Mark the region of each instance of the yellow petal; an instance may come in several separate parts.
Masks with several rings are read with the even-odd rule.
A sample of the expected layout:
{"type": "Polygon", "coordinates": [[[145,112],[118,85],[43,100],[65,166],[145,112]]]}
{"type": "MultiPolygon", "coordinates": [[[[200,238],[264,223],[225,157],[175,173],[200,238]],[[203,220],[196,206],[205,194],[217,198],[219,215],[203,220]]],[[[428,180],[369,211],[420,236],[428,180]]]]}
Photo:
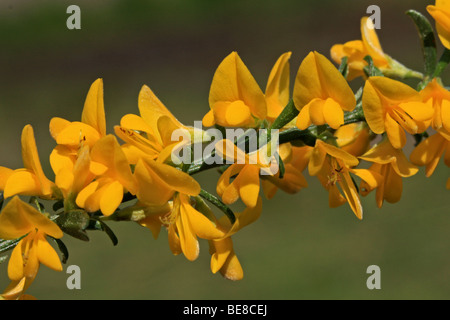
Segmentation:
{"type": "Polygon", "coordinates": [[[127,114],[121,118],[120,125],[122,127],[133,130],[145,132],[154,135],[153,129],[152,128],[142,117],[132,114],[127,114]]]}
{"type": "Polygon", "coordinates": [[[304,59],[301,64],[298,70],[294,84],[293,96],[293,100],[295,105],[298,110],[300,110],[312,100],[318,98],[322,99],[325,98],[316,62],[316,58],[314,52],[310,52],[304,59]]]}
{"type": "Polygon", "coordinates": [[[211,110],[203,117],[202,122],[203,126],[207,127],[211,127],[215,125],[215,119],[214,112],[215,111],[211,110]]]}
{"type": "Polygon", "coordinates": [[[14,281],[18,281],[24,278],[24,272],[23,251],[24,243],[26,243],[27,239],[25,238],[21,240],[20,241],[13,250],[10,257],[8,265],[8,276],[10,280],[14,281]]]}
{"type": "Polygon", "coordinates": [[[386,187],[384,193],[384,198],[387,202],[392,203],[397,203],[401,198],[403,188],[403,184],[402,179],[394,170],[389,170],[389,171],[386,178],[386,187]]]}
{"type": "Polygon", "coordinates": [[[386,119],[385,123],[386,127],[386,132],[391,143],[394,148],[398,149],[402,149],[406,144],[406,135],[403,128],[389,115],[391,114],[386,114],[386,119]]]}
{"type": "Polygon", "coordinates": [[[127,190],[133,194],[136,192],[135,182],[132,174],[130,166],[124,153],[117,141],[114,135],[107,135],[98,141],[92,149],[91,156],[92,161],[97,162],[108,168],[108,170],[105,174],[121,183],[127,190]]]}
{"type": "Polygon", "coordinates": [[[260,187],[259,178],[259,168],[255,165],[246,165],[241,171],[236,179],[239,186],[239,193],[242,200],[248,207],[253,208],[257,205],[259,194],[260,187]]]}
{"type": "Polygon", "coordinates": [[[323,125],[327,122],[325,122],[324,113],[324,109],[325,100],[320,99],[316,98],[311,101],[306,107],[309,107],[309,112],[310,118],[312,123],[316,125],[323,125]]]}
{"type": "Polygon", "coordinates": [[[84,123],[80,122],[72,122],[61,131],[56,138],[56,142],[61,145],[66,145],[74,147],[77,147],[81,144],[87,145],[91,147],[101,138],[100,133],[94,128],[84,123]]]}
{"type": "Polygon", "coordinates": [[[188,198],[184,195],[180,195],[181,201],[181,210],[185,213],[186,217],[189,221],[192,230],[194,234],[200,238],[209,240],[222,238],[225,234],[223,230],[218,229],[216,225],[210,220],[201,213],[192,207],[190,203],[188,198]]]}
{"type": "Polygon", "coordinates": [[[171,166],[146,159],[145,158],[144,163],[149,167],[174,190],[181,193],[192,196],[197,196],[201,190],[200,186],[196,180],[189,175],[171,166]]]}
{"type": "Polygon", "coordinates": [[[216,102],[223,101],[234,102],[232,101],[242,100],[245,105],[249,107],[252,114],[259,119],[265,119],[267,112],[267,108],[264,95],[254,78],[239,56],[236,52],[233,52],[221,62],[216,71],[213,78],[210,90],[209,99],[209,104],[212,109],[216,102]]]}
{"type": "Polygon", "coordinates": [[[376,66],[381,66],[388,63],[387,62],[385,55],[382,49],[372,21],[369,17],[363,17],[361,20],[361,28],[362,40],[367,51],[374,61],[376,66]]]}
{"type": "Polygon", "coordinates": [[[429,120],[433,117],[434,111],[433,107],[427,104],[421,102],[415,101],[411,101],[413,102],[408,102],[400,104],[399,107],[405,111],[411,118],[417,121],[425,121],[429,120]]]}
{"type": "Polygon", "coordinates": [[[16,239],[28,233],[36,228],[49,235],[55,238],[61,238],[63,234],[59,227],[56,224],[40,213],[34,208],[21,200],[16,196],[9,201],[0,214],[0,238],[5,239],[16,239]]]}
{"type": "Polygon", "coordinates": [[[181,245],[180,240],[176,232],[176,226],[173,224],[171,224],[168,229],[168,240],[170,249],[174,255],[178,255],[182,253],[181,245]]]}
{"type": "Polygon", "coordinates": [[[325,122],[325,123],[329,124],[331,128],[336,129],[337,129],[342,125],[344,124],[344,113],[340,105],[330,98],[328,98],[323,105],[323,114],[325,122]]]}
{"type": "Polygon", "coordinates": [[[230,183],[231,177],[239,173],[243,169],[245,165],[241,164],[233,164],[229,167],[228,167],[220,177],[217,184],[216,191],[217,193],[222,199],[225,203],[229,204],[233,203],[237,201],[239,197],[239,191],[236,183],[230,183]]]}
{"type": "Polygon", "coordinates": [[[55,271],[61,271],[63,270],[61,262],[59,256],[53,248],[48,242],[45,238],[44,234],[42,232],[38,232],[38,235],[36,236],[34,241],[38,243],[32,245],[37,245],[37,257],[40,263],[41,263],[55,271]]]}
{"type": "Polygon", "coordinates": [[[445,140],[440,134],[435,134],[424,140],[411,152],[410,157],[411,162],[419,166],[427,166],[426,174],[428,177],[432,175],[445,149],[445,140]]]}
{"type": "Polygon", "coordinates": [[[0,167],[0,191],[4,191],[6,184],[7,181],[13,172],[13,170],[5,167],[0,167]]]}
{"type": "Polygon", "coordinates": [[[252,122],[252,117],[250,109],[242,100],[238,100],[231,103],[226,106],[225,119],[226,123],[230,126],[235,127],[244,126],[252,122]]]}
{"type": "Polygon", "coordinates": [[[118,181],[114,181],[107,186],[100,200],[100,208],[102,212],[106,217],[114,213],[121,203],[123,198],[124,190],[122,185],[118,181]]]}
{"type": "Polygon", "coordinates": [[[86,208],[86,204],[88,199],[93,195],[98,188],[99,187],[99,183],[98,181],[94,181],[88,185],[78,193],[76,200],[76,204],[81,208],[86,208]]]}
{"type": "Polygon", "coordinates": [[[356,100],[354,94],[347,81],[339,71],[324,55],[314,52],[315,59],[323,92],[322,99],[332,98],[343,110],[347,111],[351,111],[355,108],[356,104],[356,100]]]}
{"type": "Polygon", "coordinates": [[[41,190],[39,186],[39,183],[35,174],[28,170],[24,169],[18,169],[13,172],[9,177],[6,183],[4,193],[4,197],[7,198],[11,197],[15,195],[29,195],[27,196],[39,195],[41,194],[41,190]]]}
{"type": "Polygon", "coordinates": [[[335,208],[339,207],[347,202],[347,198],[343,197],[338,188],[337,185],[332,185],[329,189],[329,207],[331,208],[335,208]]]}
{"type": "Polygon", "coordinates": [[[30,124],[24,127],[22,132],[22,136],[21,140],[22,144],[22,155],[23,161],[25,168],[29,170],[35,174],[41,191],[41,195],[48,196],[52,194],[52,184],[47,178],[44,173],[40,162],[35,140],[33,129],[30,124]]]}
{"type": "Polygon", "coordinates": [[[320,140],[316,140],[316,147],[312,150],[308,167],[309,174],[312,176],[316,176],[321,170],[324,164],[326,157],[327,154],[323,148],[318,147],[318,141],[320,140]]]}
{"type": "Polygon", "coordinates": [[[211,261],[210,265],[212,273],[214,274],[220,270],[233,250],[231,238],[230,237],[219,240],[213,240],[209,242],[213,253],[211,257],[211,261]]]}
{"type": "Polygon", "coordinates": [[[374,77],[370,77],[367,81],[371,84],[373,88],[377,90],[378,94],[392,102],[398,103],[412,101],[422,101],[420,94],[414,89],[408,85],[400,81],[380,76],[376,76],[374,77]]]}
{"type": "Polygon", "coordinates": [[[265,93],[267,108],[267,118],[271,121],[275,120],[289,101],[289,95],[290,69],[289,60],[291,56],[291,52],[286,52],[278,58],[270,73],[266,87],[265,93]]]}
{"type": "Polygon", "coordinates": [[[75,160],[75,156],[72,154],[74,150],[64,145],[57,145],[53,150],[50,156],[50,163],[54,173],[57,174],[61,170],[72,171],[74,164],[75,160]]]}
{"type": "Polygon", "coordinates": [[[193,261],[197,259],[199,254],[199,244],[197,238],[192,229],[188,218],[185,211],[181,210],[179,215],[177,219],[177,228],[180,240],[181,250],[182,248],[183,253],[188,260],[193,261]]]}
{"type": "Polygon", "coordinates": [[[158,98],[148,86],[144,85],[141,89],[139,94],[138,101],[138,105],[141,116],[144,120],[151,128],[153,132],[157,135],[157,141],[162,142],[158,136],[158,125],[157,127],[158,119],[163,115],[168,117],[175,123],[177,127],[183,127],[183,126],[158,98]]]}
{"type": "Polygon", "coordinates": [[[298,129],[303,130],[307,129],[312,123],[310,115],[310,104],[307,104],[301,109],[299,115],[297,116],[296,125],[298,129]]]}
{"type": "Polygon", "coordinates": [[[345,196],[352,210],[359,220],[363,218],[363,210],[356,187],[348,172],[345,172],[339,175],[343,178],[340,183],[341,186],[345,196]]]}
{"type": "Polygon", "coordinates": [[[362,105],[366,119],[367,123],[372,131],[377,134],[381,134],[385,132],[385,117],[386,111],[384,106],[377,91],[371,82],[372,81],[367,80],[364,87],[362,101],[362,105]]]}
{"type": "Polygon", "coordinates": [[[55,117],[51,119],[49,127],[50,133],[55,140],[57,140],[57,138],[60,132],[62,132],[71,122],[67,120],[57,117],[55,117]]]}
{"type": "Polygon", "coordinates": [[[141,160],[139,160],[135,167],[134,175],[136,179],[138,187],[137,194],[136,194],[139,200],[147,204],[158,205],[163,205],[168,202],[175,192],[166,182],[141,160]]]}
{"type": "Polygon", "coordinates": [[[106,123],[104,106],[103,95],[103,79],[97,79],[91,86],[87,95],[85,102],[84,108],[82,114],[82,122],[94,128],[98,132],[100,136],[106,136],[106,123]]]}
{"type": "Polygon", "coordinates": [[[316,141],[316,147],[322,149],[325,153],[330,155],[335,158],[338,159],[342,160],[347,166],[352,167],[356,166],[359,164],[359,160],[357,158],[343,150],[330,144],[324,142],[318,139],[316,141]]]}
{"type": "MultiPolygon", "coordinates": [[[[163,148],[162,147],[162,142],[156,142],[156,136],[148,135],[147,138],[139,134],[135,131],[119,126],[115,126],[114,129],[116,135],[121,139],[127,143],[137,148],[143,152],[143,153],[152,158],[156,158],[163,148]]],[[[157,139],[160,139],[159,134],[157,139]]]]}
{"type": "Polygon", "coordinates": [[[226,279],[234,281],[238,281],[243,279],[244,273],[241,265],[237,257],[233,251],[228,257],[225,263],[221,269],[220,271],[221,273],[226,279]]]}
{"type": "Polygon", "coordinates": [[[442,124],[446,131],[450,132],[450,100],[442,100],[441,106],[441,110],[442,124]]]}
{"type": "Polygon", "coordinates": [[[430,15],[435,19],[436,23],[436,29],[439,37],[443,45],[448,49],[450,49],[450,18],[448,13],[449,11],[448,6],[448,2],[437,1],[435,6],[431,5],[427,6],[427,10],[430,15]]]}
{"type": "MultiPolygon", "coordinates": [[[[162,145],[164,146],[168,146],[178,141],[173,141],[172,136],[173,132],[178,129],[181,129],[169,118],[171,117],[165,116],[161,116],[158,120],[157,124],[158,130],[159,133],[162,141],[162,145]]],[[[188,131],[186,129],[186,135],[188,135],[188,131]]]]}

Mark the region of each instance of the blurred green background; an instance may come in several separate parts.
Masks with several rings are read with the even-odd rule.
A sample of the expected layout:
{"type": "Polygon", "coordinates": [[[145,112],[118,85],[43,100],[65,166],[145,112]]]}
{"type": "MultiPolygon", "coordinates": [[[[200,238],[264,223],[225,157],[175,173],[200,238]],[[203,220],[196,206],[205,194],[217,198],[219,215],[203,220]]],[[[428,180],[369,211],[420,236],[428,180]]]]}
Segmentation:
{"type": "MultiPolygon", "coordinates": [[[[0,6],[0,165],[15,168],[21,167],[20,136],[23,126],[29,123],[33,125],[42,162],[48,176],[53,177],[47,159],[54,145],[48,130],[49,120],[56,115],[72,121],[79,120],[88,88],[96,78],[104,78],[108,129],[110,133],[123,115],[137,112],[137,97],[142,84],[150,86],[167,107],[186,125],[201,119],[208,110],[208,91],[215,69],[224,57],[237,50],[263,89],[271,68],[280,54],[292,50],[291,69],[293,79],[301,61],[309,51],[316,50],[328,56],[331,45],[360,38],[359,22],[369,5],[376,4],[381,8],[381,29],[378,33],[385,52],[413,69],[422,70],[422,52],[414,23],[403,13],[410,8],[426,13],[425,6],[432,1],[329,0],[311,1],[286,0],[282,1],[241,0],[237,1],[185,0],[37,1],[2,0],[0,6]],[[81,7],[81,30],[68,30],[66,7],[75,3],[81,7]]],[[[381,210],[376,208],[373,194],[364,199],[364,220],[358,221],[347,205],[337,209],[328,209],[327,194],[315,179],[308,178],[310,187],[293,196],[280,193],[271,201],[265,201],[262,217],[234,237],[234,246],[245,272],[244,281],[232,282],[210,272],[207,242],[201,242],[201,254],[197,261],[189,262],[182,256],[173,256],[168,247],[166,231],[162,231],[159,239],[155,241],[148,230],[133,223],[110,223],[119,239],[119,245],[114,248],[105,234],[90,232],[91,242],[87,243],[65,236],[64,240],[70,252],[68,264],[80,265],[82,290],[67,290],[65,272],[57,273],[43,266],[29,293],[40,299],[416,299],[450,299],[450,208],[445,184],[450,170],[441,163],[433,177],[426,179],[423,172],[405,181],[402,201],[394,205],[386,204],[381,210]],[[381,290],[368,291],[366,268],[377,264],[381,269],[381,290]]],[[[218,175],[214,171],[197,176],[206,189],[214,191],[218,175]]],[[[6,263],[0,266],[0,287],[5,288],[7,283],[6,263]]],[[[450,79],[448,69],[443,79],[450,79]]]]}

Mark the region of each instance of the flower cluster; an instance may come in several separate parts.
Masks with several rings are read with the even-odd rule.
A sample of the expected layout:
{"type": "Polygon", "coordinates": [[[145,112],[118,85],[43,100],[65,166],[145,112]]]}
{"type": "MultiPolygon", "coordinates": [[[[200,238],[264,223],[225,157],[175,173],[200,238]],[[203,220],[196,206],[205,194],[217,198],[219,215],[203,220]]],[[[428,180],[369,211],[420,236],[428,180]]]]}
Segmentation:
{"type": "MultiPolygon", "coordinates": [[[[263,91],[237,52],[232,52],[219,65],[212,80],[209,95],[209,111],[202,118],[202,125],[226,132],[231,129],[266,129],[258,134],[256,149],[245,143],[245,133],[235,139],[215,139],[205,130],[197,130],[180,122],[165,106],[148,86],[142,86],[138,99],[139,114],[126,114],[114,128],[114,134],[107,133],[102,79],[97,79],[88,91],[80,121],[69,121],[58,117],[51,119],[49,128],[56,145],[48,158],[55,178],[50,180],[42,168],[32,126],[24,126],[21,139],[23,168],[15,169],[0,167],[0,191],[7,202],[0,214],[0,253],[13,249],[8,264],[8,273],[11,283],[1,296],[4,300],[33,298],[24,293],[34,280],[41,264],[58,271],[62,270],[61,258],[49,242],[57,244],[64,256],[67,249],[61,239],[66,234],[81,240],[89,240],[88,231],[96,230],[105,231],[115,244],[117,240],[106,222],[112,221],[131,221],[149,229],[156,240],[162,228],[167,230],[170,251],[175,255],[182,254],[191,262],[199,256],[199,239],[208,241],[211,257],[210,270],[232,280],[243,279],[243,269],[234,250],[232,237],[261,216],[263,196],[271,200],[279,189],[293,195],[308,186],[305,171],[312,177],[317,177],[328,195],[329,206],[333,208],[346,204],[359,220],[363,218],[361,198],[374,192],[377,206],[381,208],[385,202],[396,203],[401,199],[403,180],[418,173],[420,165],[426,167],[426,175],[431,176],[443,156],[446,165],[450,167],[450,93],[442,83],[440,76],[450,52],[446,50],[440,62],[432,60],[432,48],[425,49],[426,74],[410,70],[393,59],[384,52],[370,19],[365,17],[361,19],[362,39],[335,45],[331,48],[331,59],[313,50],[300,62],[291,93],[290,64],[291,52],[282,54],[272,68],[263,91]],[[187,153],[207,142],[214,144],[208,156],[223,160],[212,164],[204,158],[181,162],[175,161],[174,154],[182,150],[187,153]],[[215,195],[203,189],[194,177],[196,173],[216,167],[220,172],[215,195]],[[363,78],[365,84],[355,93],[349,84],[355,78],[363,78]],[[409,137],[415,138],[416,145],[409,157],[404,153],[409,137]],[[420,79],[416,89],[401,81],[406,78],[420,79]],[[53,211],[48,212],[38,199],[54,202],[53,211]],[[235,213],[230,206],[240,202],[243,209],[235,213]],[[278,139],[276,146],[272,142],[276,131],[278,139]]],[[[438,1],[427,9],[436,20],[436,27],[443,45],[450,50],[450,10],[449,1],[438,1]]],[[[433,36],[431,27],[425,17],[418,12],[409,11],[420,32],[433,36]]],[[[450,178],[446,187],[450,190],[450,178]]]]}

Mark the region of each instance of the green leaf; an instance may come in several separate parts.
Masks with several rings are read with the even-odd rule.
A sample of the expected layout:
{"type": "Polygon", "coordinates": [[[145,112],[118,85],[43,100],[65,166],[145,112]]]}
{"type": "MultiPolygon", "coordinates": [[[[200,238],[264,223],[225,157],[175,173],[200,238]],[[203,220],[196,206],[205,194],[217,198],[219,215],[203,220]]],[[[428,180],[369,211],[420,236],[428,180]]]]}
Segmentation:
{"type": "Polygon", "coordinates": [[[275,154],[275,156],[278,162],[279,166],[279,177],[281,180],[284,176],[285,172],[285,168],[284,163],[281,157],[277,151],[275,154]]]}
{"type": "Polygon", "coordinates": [[[55,202],[52,207],[52,208],[54,212],[60,211],[59,210],[64,208],[64,201],[62,200],[55,202]]]}
{"type": "Polygon", "coordinates": [[[409,10],[405,13],[410,17],[411,17],[417,28],[421,41],[424,60],[424,69],[426,77],[432,77],[435,71],[437,62],[437,52],[436,41],[433,28],[431,24],[427,18],[419,12],[414,10],[409,10]]]}
{"type": "Polygon", "coordinates": [[[280,129],[290,122],[296,117],[298,116],[299,112],[295,106],[293,100],[291,99],[280,114],[274,121],[270,127],[270,129],[280,129]]]}
{"type": "Polygon", "coordinates": [[[439,77],[441,74],[446,68],[450,63],[450,51],[449,49],[445,49],[436,67],[433,77],[439,77]]]}
{"type": "Polygon", "coordinates": [[[368,66],[365,66],[363,69],[367,77],[378,76],[384,76],[382,72],[374,65],[373,60],[371,56],[367,56],[363,59],[367,62],[368,62],[368,66]]]}
{"type": "Polygon", "coordinates": [[[62,263],[65,264],[66,264],[69,256],[69,254],[68,250],[66,246],[62,240],[51,237],[56,243],[57,244],[60,251],[62,255],[62,263]]]}
{"type": "Polygon", "coordinates": [[[346,56],[342,58],[341,63],[339,67],[340,74],[341,73],[344,77],[346,80],[348,75],[349,70],[348,63],[348,57],[346,56]]]}
{"type": "Polygon", "coordinates": [[[3,206],[4,200],[3,192],[0,192],[0,210],[1,210],[3,206]]]}
{"type": "Polygon", "coordinates": [[[0,239],[0,254],[8,251],[12,249],[19,243],[21,239],[23,239],[26,235],[14,240],[6,240],[0,239]]]}
{"type": "Polygon", "coordinates": [[[203,198],[208,201],[214,205],[224,213],[228,218],[230,220],[231,224],[235,224],[236,218],[232,210],[218,198],[206,191],[202,189],[199,195],[203,198]]]}
{"type": "Polygon", "coordinates": [[[110,227],[104,222],[100,220],[91,220],[91,222],[94,222],[94,229],[97,230],[104,231],[108,236],[112,242],[115,247],[118,243],[118,239],[110,227]]]}
{"type": "Polygon", "coordinates": [[[89,238],[85,230],[86,230],[89,225],[90,216],[83,210],[76,209],[71,211],[60,214],[55,220],[56,222],[63,232],[73,237],[83,241],[89,241],[89,238]]]}

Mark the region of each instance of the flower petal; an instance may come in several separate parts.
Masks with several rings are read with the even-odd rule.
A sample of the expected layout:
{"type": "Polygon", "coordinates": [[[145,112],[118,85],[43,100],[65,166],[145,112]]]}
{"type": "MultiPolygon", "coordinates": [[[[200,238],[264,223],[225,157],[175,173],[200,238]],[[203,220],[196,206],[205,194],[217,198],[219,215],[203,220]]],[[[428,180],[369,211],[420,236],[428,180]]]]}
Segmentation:
{"type": "Polygon", "coordinates": [[[265,93],[267,108],[267,117],[270,121],[274,121],[289,102],[289,97],[290,67],[289,60],[291,56],[292,52],[286,52],[280,56],[271,71],[268,80],[266,87],[265,93]]]}
{"type": "Polygon", "coordinates": [[[325,121],[325,123],[329,124],[331,128],[336,129],[337,129],[342,125],[344,124],[344,113],[340,105],[330,98],[328,98],[325,102],[323,106],[323,114],[325,121]]]}
{"type": "Polygon", "coordinates": [[[103,79],[97,79],[91,86],[87,95],[85,102],[84,108],[82,114],[82,122],[94,128],[98,132],[100,136],[106,136],[106,123],[104,106],[103,93],[103,79]]]}
{"type": "Polygon", "coordinates": [[[385,121],[386,128],[386,132],[391,143],[394,148],[398,149],[402,149],[406,144],[406,135],[404,129],[388,114],[386,114],[386,123],[385,121]]]}
{"type": "Polygon", "coordinates": [[[23,161],[25,168],[29,170],[35,174],[41,191],[40,195],[46,196],[50,196],[52,193],[52,184],[50,180],[48,180],[44,173],[40,162],[35,140],[33,129],[31,125],[28,125],[23,128],[21,141],[22,143],[22,155],[23,161]]]}
{"type": "Polygon", "coordinates": [[[45,236],[42,232],[38,232],[34,241],[38,243],[32,243],[37,246],[37,257],[40,263],[41,263],[55,271],[61,271],[63,270],[60,258],[56,252],[53,248],[48,242],[45,238],[45,236]]]}

